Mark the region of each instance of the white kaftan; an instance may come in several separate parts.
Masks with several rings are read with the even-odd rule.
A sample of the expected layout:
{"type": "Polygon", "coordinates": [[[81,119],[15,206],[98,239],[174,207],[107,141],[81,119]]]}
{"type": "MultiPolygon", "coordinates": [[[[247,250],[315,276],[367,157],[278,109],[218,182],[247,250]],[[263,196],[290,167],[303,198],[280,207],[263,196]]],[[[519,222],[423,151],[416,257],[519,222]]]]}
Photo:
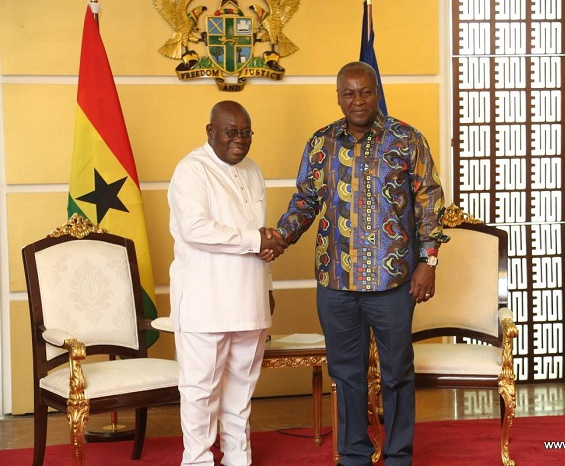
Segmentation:
{"type": "Polygon", "coordinates": [[[169,204],[171,209],[170,230],[175,242],[174,249],[174,260],[170,268],[171,317],[175,330],[189,332],[219,332],[263,329],[271,326],[268,291],[271,287],[270,267],[256,255],[260,248],[260,227],[265,226],[266,216],[266,200],[264,179],[258,165],[248,157],[236,165],[229,165],[218,158],[207,143],[189,154],[178,164],[171,181],[168,194],[169,204]]]}

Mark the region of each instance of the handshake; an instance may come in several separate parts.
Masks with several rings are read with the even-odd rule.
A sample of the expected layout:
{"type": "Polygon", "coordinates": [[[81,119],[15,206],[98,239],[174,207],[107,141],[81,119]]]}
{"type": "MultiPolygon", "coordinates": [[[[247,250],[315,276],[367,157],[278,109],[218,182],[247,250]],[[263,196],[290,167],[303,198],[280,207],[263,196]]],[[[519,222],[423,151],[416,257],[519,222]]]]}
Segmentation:
{"type": "Polygon", "coordinates": [[[266,262],[271,262],[281,255],[288,246],[288,243],[276,229],[261,227],[259,230],[261,237],[260,251],[257,255],[266,262]]]}

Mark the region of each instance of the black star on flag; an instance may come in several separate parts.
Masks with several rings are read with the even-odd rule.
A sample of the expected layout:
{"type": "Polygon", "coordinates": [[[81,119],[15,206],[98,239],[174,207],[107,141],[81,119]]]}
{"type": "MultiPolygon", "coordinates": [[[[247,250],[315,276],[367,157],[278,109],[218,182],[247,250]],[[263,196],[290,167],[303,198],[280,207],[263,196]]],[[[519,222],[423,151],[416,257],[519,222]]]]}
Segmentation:
{"type": "Polygon", "coordinates": [[[100,224],[109,209],[113,209],[130,213],[126,207],[118,197],[119,192],[127,179],[127,177],[120,179],[109,184],[103,179],[96,169],[94,169],[95,185],[95,190],[88,193],[77,198],[79,200],[96,205],[97,219],[97,223],[100,224]]]}

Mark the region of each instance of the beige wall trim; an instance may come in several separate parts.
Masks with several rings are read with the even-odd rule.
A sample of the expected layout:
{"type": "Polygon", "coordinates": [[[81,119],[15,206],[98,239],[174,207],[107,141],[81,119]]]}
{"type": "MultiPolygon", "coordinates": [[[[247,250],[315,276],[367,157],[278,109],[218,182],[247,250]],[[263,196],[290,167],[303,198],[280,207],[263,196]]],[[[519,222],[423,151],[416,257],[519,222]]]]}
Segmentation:
{"type": "MultiPolygon", "coordinates": [[[[38,192],[42,193],[47,192],[68,192],[69,185],[65,183],[57,184],[16,184],[6,185],[3,183],[2,185],[6,193],[17,193],[38,192]]],[[[140,185],[142,191],[167,191],[169,186],[169,181],[158,181],[156,182],[141,182],[140,185]]],[[[295,187],[295,179],[266,179],[265,182],[267,188],[280,188],[295,187]]],[[[4,169],[4,164],[1,168],[4,169]]]]}
{"type": "Polygon", "coordinates": [[[452,110],[451,85],[451,2],[438,2],[439,48],[438,54],[439,58],[439,81],[440,87],[439,100],[440,114],[445,116],[439,119],[440,143],[440,149],[439,158],[441,170],[440,176],[445,194],[446,201],[446,205],[450,205],[452,201],[452,182],[453,178],[452,173],[453,168],[451,154],[451,134],[452,130],[451,125],[452,120],[451,115],[452,110]]]}
{"type": "MultiPolygon", "coordinates": [[[[164,85],[169,86],[173,85],[186,86],[213,86],[213,82],[206,80],[198,80],[188,83],[184,82],[173,76],[126,76],[114,75],[114,80],[117,85],[164,85]]],[[[19,75],[8,75],[2,77],[2,83],[7,84],[49,84],[76,85],[78,82],[78,76],[41,76],[19,75]]],[[[332,85],[336,83],[336,78],[333,76],[285,76],[283,80],[278,82],[274,82],[266,80],[259,80],[252,82],[253,86],[258,85],[278,86],[291,85],[319,85],[321,84],[332,85]]],[[[381,77],[383,84],[422,84],[439,83],[438,75],[387,75],[381,77]]]]}

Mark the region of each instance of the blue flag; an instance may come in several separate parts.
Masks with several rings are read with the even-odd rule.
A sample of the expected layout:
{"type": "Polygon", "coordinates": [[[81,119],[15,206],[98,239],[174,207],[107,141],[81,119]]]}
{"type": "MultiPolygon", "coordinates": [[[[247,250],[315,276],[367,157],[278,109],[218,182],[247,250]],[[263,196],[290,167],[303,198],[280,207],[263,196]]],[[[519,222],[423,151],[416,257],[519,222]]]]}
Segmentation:
{"type": "Polygon", "coordinates": [[[384,115],[388,115],[386,103],[383,89],[380,75],[377,63],[376,55],[374,49],[374,36],[373,25],[371,15],[368,9],[367,1],[364,1],[364,7],[360,57],[360,61],[368,64],[374,68],[377,76],[377,83],[380,95],[380,99],[379,106],[381,111],[384,115]],[[367,30],[369,24],[370,26],[370,35],[367,30]]]}

